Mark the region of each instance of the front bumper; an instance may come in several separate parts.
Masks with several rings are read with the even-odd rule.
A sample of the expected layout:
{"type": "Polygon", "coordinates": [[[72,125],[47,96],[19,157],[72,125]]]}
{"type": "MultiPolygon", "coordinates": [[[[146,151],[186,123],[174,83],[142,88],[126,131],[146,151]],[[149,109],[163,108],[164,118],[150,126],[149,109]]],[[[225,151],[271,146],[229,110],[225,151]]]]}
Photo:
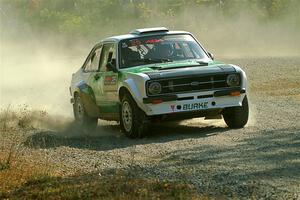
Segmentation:
{"type": "Polygon", "coordinates": [[[231,88],[231,89],[211,91],[200,92],[181,94],[164,95],[162,96],[143,98],[143,109],[147,115],[151,116],[156,115],[175,113],[205,111],[220,109],[224,108],[229,107],[241,106],[243,99],[246,94],[246,90],[239,88],[231,88]],[[231,96],[231,94],[238,94],[238,95],[231,96]]]}

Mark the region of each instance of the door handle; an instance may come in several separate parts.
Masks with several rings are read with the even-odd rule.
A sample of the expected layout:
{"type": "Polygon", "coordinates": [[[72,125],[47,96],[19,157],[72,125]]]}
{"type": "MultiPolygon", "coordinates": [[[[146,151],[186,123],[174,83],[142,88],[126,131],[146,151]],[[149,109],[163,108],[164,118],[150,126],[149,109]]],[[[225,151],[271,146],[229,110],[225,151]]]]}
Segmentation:
{"type": "Polygon", "coordinates": [[[100,78],[99,74],[95,74],[94,77],[95,80],[98,80],[100,78]]]}

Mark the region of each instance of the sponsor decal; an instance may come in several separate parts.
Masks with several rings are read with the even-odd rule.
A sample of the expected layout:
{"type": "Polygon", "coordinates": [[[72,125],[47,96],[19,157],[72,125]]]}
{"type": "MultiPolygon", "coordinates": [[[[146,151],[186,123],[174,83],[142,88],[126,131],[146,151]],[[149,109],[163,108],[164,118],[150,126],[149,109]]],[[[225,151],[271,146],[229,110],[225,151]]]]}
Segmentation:
{"type": "Polygon", "coordinates": [[[182,105],[182,110],[195,110],[204,109],[208,108],[208,102],[202,102],[200,103],[196,103],[186,104],[182,105]]]}
{"type": "Polygon", "coordinates": [[[105,76],[104,83],[104,85],[115,85],[117,81],[117,77],[114,75],[112,76],[105,76]]]}
{"type": "Polygon", "coordinates": [[[201,102],[197,103],[193,103],[180,105],[170,105],[171,110],[174,112],[176,110],[181,110],[185,111],[192,110],[196,110],[207,109],[208,107],[208,102],[201,102]]]}
{"type": "Polygon", "coordinates": [[[150,44],[162,42],[164,40],[160,39],[150,39],[144,42],[147,44],[150,44]]]}

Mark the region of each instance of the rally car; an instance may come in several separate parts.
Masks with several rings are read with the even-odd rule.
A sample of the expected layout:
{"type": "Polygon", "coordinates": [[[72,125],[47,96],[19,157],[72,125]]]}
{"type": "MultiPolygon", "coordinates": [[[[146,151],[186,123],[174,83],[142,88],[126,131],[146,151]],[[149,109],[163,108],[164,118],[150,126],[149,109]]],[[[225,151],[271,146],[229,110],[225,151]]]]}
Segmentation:
{"type": "Polygon", "coordinates": [[[247,80],[245,72],[238,66],[215,61],[213,55],[207,51],[203,47],[191,33],[183,31],[170,31],[165,27],[154,28],[136,29],[125,35],[115,36],[104,39],[94,46],[80,69],[72,75],[70,90],[76,124],[83,130],[88,131],[96,127],[99,119],[118,121],[124,134],[132,138],[143,137],[147,131],[150,124],[167,120],[177,120],[201,117],[208,119],[219,119],[223,117],[226,124],[231,128],[241,128],[245,126],[248,120],[247,80]]]}

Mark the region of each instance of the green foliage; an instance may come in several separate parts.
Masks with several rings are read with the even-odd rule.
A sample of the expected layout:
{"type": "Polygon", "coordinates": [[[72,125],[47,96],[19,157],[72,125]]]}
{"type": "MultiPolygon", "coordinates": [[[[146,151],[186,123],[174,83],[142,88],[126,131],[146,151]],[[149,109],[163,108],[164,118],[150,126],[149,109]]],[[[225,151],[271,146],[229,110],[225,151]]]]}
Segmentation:
{"type": "Polygon", "coordinates": [[[299,9],[300,3],[296,0],[196,0],[88,0],[30,0],[26,1],[22,0],[2,0],[1,5],[3,14],[17,18],[29,23],[32,29],[47,32],[52,32],[62,34],[72,35],[72,37],[79,37],[98,38],[102,36],[127,32],[132,28],[156,25],[158,21],[162,24],[166,24],[170,27],[176,26],[178,16],[188,8],[199,9],[207,7],[213,7],[218,14],[233,18],[245,9],[250,13],[258,17],[263,21],[275,20],[291,13],[295,15],[295,24],[299,27],[299,9]]]}
{"type": "Polygon", "coordinates": [[[69,177],[55,177],[41,174],[27,179],[25,183],[18,189],[6,194],[6,198],[13,197],[17,199],[19,198],[32,199],[123,199],[127,200],[138,199],[195,199],[205,199],[208,197],[198,195],[194,187],[186,183],[174,182],[151,179],[144,179],[137,177],[131,177],[123,173],[119,173],[112,175],[98,176],[100,175],[96,174],[86,174],[69,177]]]}

